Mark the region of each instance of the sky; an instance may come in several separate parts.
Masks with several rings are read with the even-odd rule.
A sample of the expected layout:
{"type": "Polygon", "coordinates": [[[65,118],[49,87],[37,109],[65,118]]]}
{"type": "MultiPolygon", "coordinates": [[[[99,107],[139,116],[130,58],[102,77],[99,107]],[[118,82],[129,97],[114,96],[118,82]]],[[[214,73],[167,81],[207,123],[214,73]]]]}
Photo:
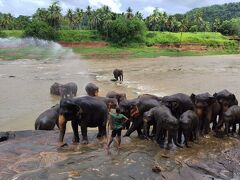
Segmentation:
{"type": "MultiPolygon", "coordinates": [[[[85,9],[89,5],[95,9],[100,7],[104,5],[108,5],[112,11],[119,13],[123,11],[124,13],[129,6],[135,11],[133,12],[139,11],[146,16],[152,13],[155,8],[159,8],[159,10],[167,12],[169,14],[184,13],[194,8],[207,6],[215,4],[222,4],[232,2],[240,2],[240,0],[59,0],[61,6],[64,14],[67,10],[67,9],[71,8],[72,9],[80,8],[85,9]]],[[[24,15],[31,15],[35,12],[37,8],[47,8],[54,0],[0,0],[0,12],[5,13],[10,13],[15,16],[24,15]]]]}

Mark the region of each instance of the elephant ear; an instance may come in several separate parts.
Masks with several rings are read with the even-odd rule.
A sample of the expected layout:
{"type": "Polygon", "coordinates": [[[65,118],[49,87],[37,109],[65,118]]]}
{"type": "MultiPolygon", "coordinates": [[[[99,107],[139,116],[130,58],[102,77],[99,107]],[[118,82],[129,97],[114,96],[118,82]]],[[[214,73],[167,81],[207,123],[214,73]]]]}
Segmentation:
{"type": "Polygon", "coordinates": [[[195,105],[196,95],[192,93],[190,97],[191,100],[195,105]]]}

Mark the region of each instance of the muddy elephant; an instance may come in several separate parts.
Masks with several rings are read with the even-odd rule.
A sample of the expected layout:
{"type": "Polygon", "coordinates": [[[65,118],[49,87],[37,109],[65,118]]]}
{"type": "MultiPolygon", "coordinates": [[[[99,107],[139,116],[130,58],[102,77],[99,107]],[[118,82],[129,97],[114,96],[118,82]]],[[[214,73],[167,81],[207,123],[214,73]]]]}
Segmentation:
{"type": "Polygon", "coordinates": [[[118,80],[123,81],[123,70],[119,69],[115,69],[113,72],[114,77],[116,80],[120,79],[118,80]]]}
{"type": "Polygon", "coordinates": [[[58,127],[58,121],[60,106],[61,105],[57,104],[56,105],[47,110],[40,114],[38,118],[36,119],[35,124],[35,130],[53,130],[56,124],[58,127]]]}
{"type": "Polygon", "coordinates": [[[175,117],[172,114],[170,109],[164,105],[160,105],[160,106],[149,109],[151,110],[147,112],[148,116],[145,116],[144,121],[144,126],[145,132],[147,131],[148,127],[150,121],[155,124],[156,128],[156,132],[155,139],[163,148],[165,140],[166,136],[168,140],[167,146],[167,149],[170,149],[172,145],[172,140],[177,147],[182,147],[177,141],[177,134],[179,126],[179,120],[175,117]]]}
{"type": "MultiPolygon", "coordinates": [[[[231,126],[232,130],[232,134],[236,132],[236,125],[239,124],[240,126],[240,106],[236,105],[232,105],[234,106],[229,107],[227,111],[223,113],[223,122],[225,125],[225,132],[228,136],[229,135],[230,129],[231,126]]],[[[239,127],[238,133],[240,136],[240,129],[239,127]]]]}
{"type": "Polygon", "coordinates": [[[89,96],[98,96],[99,91],[99,87],[92,83],[88,83],[85,88],[86,91],[89,96]]]}
{"type": "Polygon", "coordinates": [[[63,142],[64,137],[66,128],[66,125],[67,121],[71,121],[72,128],[74,133],[73,142],[79,142],[80,138],[79,139],[78,126],[82,127],[81,128],[82,137],[82,141],[83,145],[88,143],[87,128],[90,127],[98,127],[98,133],[97,137],[100,138],[98,137],[106,136],[106,125],[108,113],[108,110],[106,105],[102,100],[98,99],[95,97],[87,96],[83,96],[85,97],[81,97],[72,99],[62,99],[60,103],[59,127],[60,129],[59,142],[63,142]]]}
{"type": "Polygon", "coordinates": [[[164,96],[161,101],[161,104],[167,106],[171,111],[174,116],[178,119],[180,118],[181,114],[188,110],[193,110],[194,106],[191,100],[190,96],[182,93],[179,93],[168,96],[164,96]]]}
{"type": "Polygon", "coordinates": [[[124,136],[130,136],[132,132],[137,131],[139,137],[142,138],[144,137],[142,132],[143,124],[143,118],[144,112],[148,111],[152,108],[160,105],[159,101],[158,101],[155,99],[148,97],[143,97],[141,98],[137,98],[132,100],[128,100],[122,101],[119,105],[120,108],[123,114],[125,114],[128,118],[132,120],[132,123],[130,127],[124,136]]]}
{"type": "Polygon", "coordinates": [[[124,93],[120,93],[113,91],[111,91],[107,93],[106,96],[106,97],[110,98],[114,98],[117,99],[118,103],[120,103],[122,101],[127,99],[126,94],[124,93]]]}
{"type": "Polygon", "coordinates": [[[74,97],[77,95],[77,89],[78,91],[77,84],[72,82],[66,84],[62,84],[58,83],[55,82],[51,87],[50,90],[50,94],[54,95],[61,96],[61,98],[74,97]]]}
{"type": "Polygon", "coordinates": [[[182,142],[182,134],[184,137],[184,144],[187,146],[185,147],[190,147],[190,144],[189,146],[188,141],[191,139],[193,141],[198,139],[198,133],[199,133],[198,129],[199,119],[196,113],[192,110],[189,110],[185,112],[180,116],[179,122],[178,137],[178,143],[181,144],[182,142]]]}
{"type": "Polygon", "coordinates": [[[217,119],[217,115],[219,115],[220,111],[220,105],[214,96],[213,96],[208,93],[204,93],[196,95],[194,94],[191,95],[191,99],[194,104],[194,109],[199,119],[199,130],[201,135],[206,134],[208,134],[210,130],[210,124],[213,123],[213,129],[215,128],[217,124],[216,119],[217,119]]]}
{"type": "Polygon", "coordinates": [[[229,107],[233,106],[234,105],[238,105],[238,102],[234,94],[225,89],[226,90],[219,91],[221,92],[216,93],[213,95],[217,100],[220,105],[219,120],[217,125],[217,129],[218,129],[223,125],[223,121],[222,116],[223,118],[223,113],[227,111],[229,107]]]}

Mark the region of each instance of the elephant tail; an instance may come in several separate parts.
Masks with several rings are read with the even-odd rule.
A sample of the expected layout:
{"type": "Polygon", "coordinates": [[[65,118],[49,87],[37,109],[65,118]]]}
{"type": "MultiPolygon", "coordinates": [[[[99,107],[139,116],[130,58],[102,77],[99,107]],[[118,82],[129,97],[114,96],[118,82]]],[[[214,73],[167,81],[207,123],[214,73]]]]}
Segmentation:
{"type": "Polygon", "coordinates": [[[177,140],[177,133],[174,133],[173,136],[173,141],[176,146],[180,148],[183,148],[183,146],[178,143],[177,140]]]}

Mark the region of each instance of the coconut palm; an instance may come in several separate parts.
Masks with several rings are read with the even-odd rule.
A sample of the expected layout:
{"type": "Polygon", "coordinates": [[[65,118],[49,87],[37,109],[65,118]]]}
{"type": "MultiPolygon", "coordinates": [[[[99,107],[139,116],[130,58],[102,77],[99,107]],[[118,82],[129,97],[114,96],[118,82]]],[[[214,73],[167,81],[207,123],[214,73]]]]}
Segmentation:
{"type": "Polygon", "coordinates": [[[137,11],[135,14],[135,18],[136,17],[141,20],[143,20],[143,14],[141,12],[137,11]]]}
{"type": "Polygon", "coordinates": [[[133,16],[133,9],[132,11],[131,7],[128,7],[126,11],[126,18],[129,19],[133,18],[134,14],[133,16]]]}
{"type": "Polygon", "coordinates": [[[183,32],[185,32],[186,31],[188,27],[187,28],[188,22],[187,18],[185,18],[181,21],[180,26],[179,28],[181,32],[180,41],[180,47],[182,44],[182,40],[183,32]]]}
{"type": "Polygon", "coordinates": [[[82,20],[83,20],[84,13],[83,9],[81,9],[77,8],[75,12],[75,19],[76,17],[75,22],[76,23],[75,26],[79,28],[80,28],[82,20]]]}
{"type": "Polygon", "coordinates": [[[70,9],[67,11],[66,18],[68,19],[70,27],[73,29],[74,27],[74,20],[75,20],[73,11],[70,9]]]}
{"type": "Polygon", "coordinates": [[[59,6],[59,2],[57,1],[55,2],[53,2],[53,4],[49,6],[48,11],[48,20],[50,25],[55,28],[59,28],[60,26],[60,22],[62,17],[61,12],[61,7],[59,6]]]}
{"type": "Polygon", "coordinates": [[[198,30],[200,30],[201,32],[203,20],[202,17],[202,12],[200,11],[198,12],[194,15],[194,20],[197,26],[198,26],[198,30]]]}

